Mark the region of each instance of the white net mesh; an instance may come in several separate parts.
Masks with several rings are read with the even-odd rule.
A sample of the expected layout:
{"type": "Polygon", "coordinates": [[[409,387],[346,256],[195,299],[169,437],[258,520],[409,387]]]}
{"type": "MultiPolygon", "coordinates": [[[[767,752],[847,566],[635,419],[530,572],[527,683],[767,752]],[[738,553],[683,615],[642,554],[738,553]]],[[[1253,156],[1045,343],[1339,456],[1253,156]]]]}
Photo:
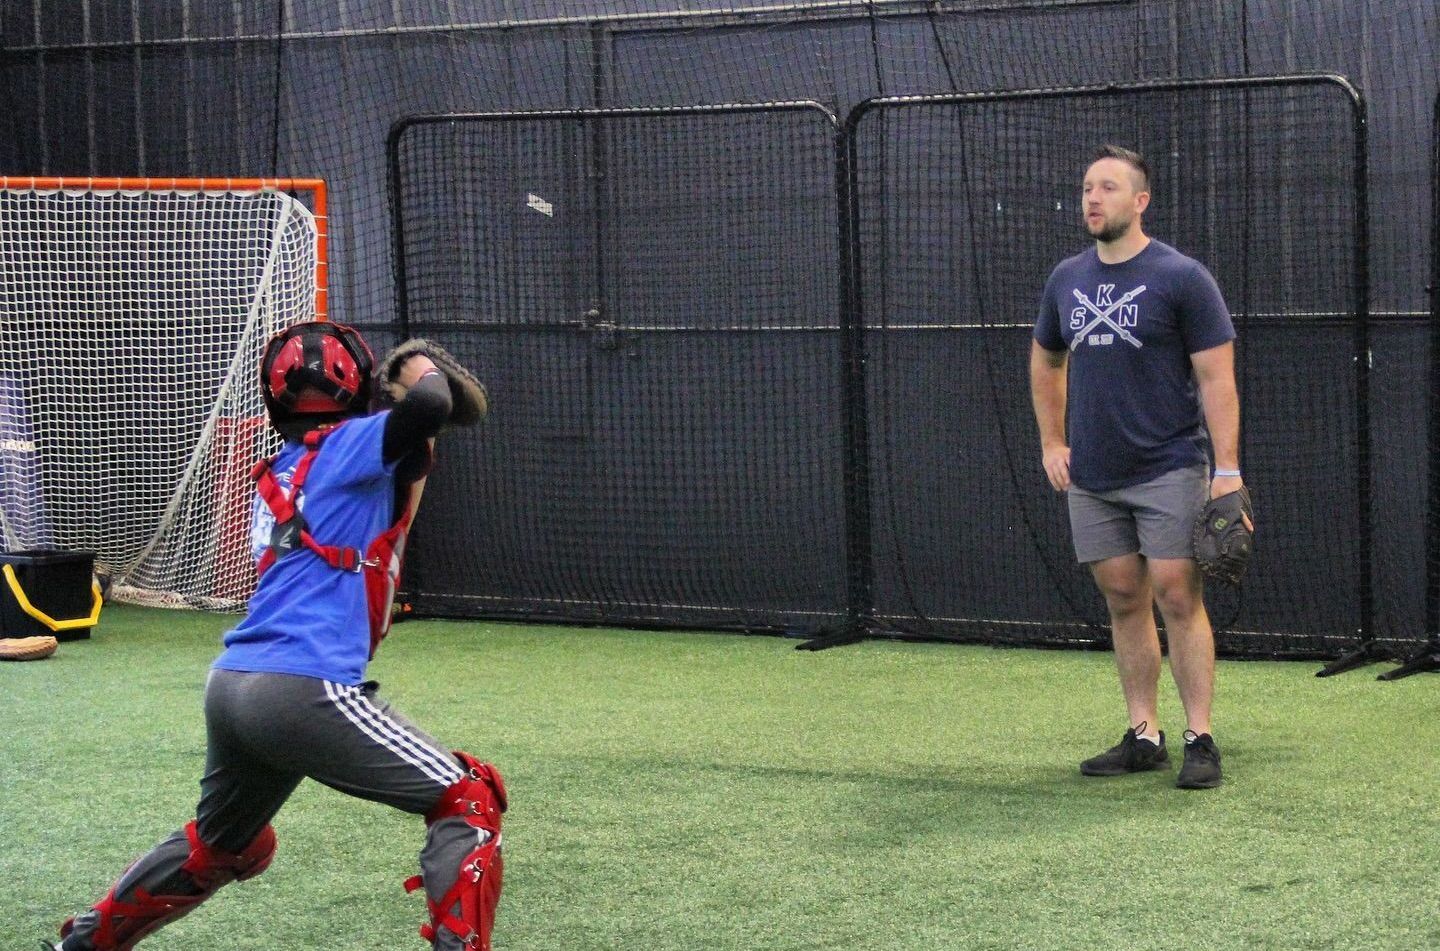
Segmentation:
{"type": "Polygon", "coordinates": [[[57,549],[93,551],[126,599],[223,609],[239,607],[254,587],[254,568],[249,552],[250,468],[258,457],[276,448],[256,382],[263,343],[277,328],[314,314],[317,233],[312,213],[296,200],[279,192],[43,191],[0,189],[0,522],[4,550],[57,549]]]}

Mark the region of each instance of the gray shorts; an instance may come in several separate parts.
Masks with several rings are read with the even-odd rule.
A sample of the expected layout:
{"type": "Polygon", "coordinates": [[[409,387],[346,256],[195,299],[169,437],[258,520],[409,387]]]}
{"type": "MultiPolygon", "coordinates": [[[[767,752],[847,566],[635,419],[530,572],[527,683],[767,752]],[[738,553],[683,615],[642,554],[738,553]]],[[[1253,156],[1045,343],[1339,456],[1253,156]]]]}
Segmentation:
{"type": "Polygon", "coordinates": [[[1104,492],[1091,492],[1072,485],[1067,494],[1073,542],[1078,562],[1085,564],[1137,552],[1148,558],[1176,559],[1193,557],[1192,532],[1194,523],[1207,501],[1209,488],[1209,466],[1205,464],[1169,472],[1140,485],[1104,492]]]}

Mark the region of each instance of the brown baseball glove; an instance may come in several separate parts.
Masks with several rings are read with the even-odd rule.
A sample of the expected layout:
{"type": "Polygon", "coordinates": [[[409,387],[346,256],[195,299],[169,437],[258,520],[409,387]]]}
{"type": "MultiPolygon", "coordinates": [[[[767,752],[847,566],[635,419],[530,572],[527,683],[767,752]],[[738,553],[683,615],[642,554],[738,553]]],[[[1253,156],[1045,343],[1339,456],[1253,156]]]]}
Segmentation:
{"type": "Polygon", "coordinates": [[[38,660],[48,657],[55,653],[58,647],[58,640],[52,635],[35,636],[14,638],[0,638],[0,661],[15,661],[38,660]]]}
{"type": "Polygon", "coordinates": [[[1226,582],[1233,585],[1240,583],[1254,549],[1253,528],[1253,511],[1248,489],[1243,487],[1237,491],[1225,494],[1208,502],[1195,523],[1192,536],[1194,555],[1197,565],[1206,577],[1226,582]]]}
{"type": "Polygon", "coordinates": [[[405,388],[398,383],[401,369],[407,360],[416,355],[423,355],[429,358],[444,375],[449,385],[453,406],[449,422],[453,425],[468,426],[480,422],[488,413],[488,398],[485,388],[468,369],[440,345],[423,338],[414,338],[399,345],[386,356],[379,369],[379,383],[391,400],[397,402],[404,397],[405,388]]]}

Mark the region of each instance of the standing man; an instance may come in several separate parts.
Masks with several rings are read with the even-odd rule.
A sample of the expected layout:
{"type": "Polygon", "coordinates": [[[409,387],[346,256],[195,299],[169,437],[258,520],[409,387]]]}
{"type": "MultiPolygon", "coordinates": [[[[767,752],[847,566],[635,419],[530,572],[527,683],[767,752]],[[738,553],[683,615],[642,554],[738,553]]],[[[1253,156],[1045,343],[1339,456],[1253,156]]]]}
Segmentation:
{"type": "Polygon", "coordinates": [[[1192,527],[1208,499],[1242,489],[1238,455],[1239,406],[1234,374],[1234,327],[1215,280],[1201,264],[1143,233],[1141,218],[1150,201],[1150,172],[1139,153],[1108,144],[1097,151],[1083,181],[1084,224],[1096,245],[1058,264],[1046,284],[1032,344],[1029,374],[1046,475],[1056,491],[1066,492],[1077,561],[1088,566],[1107,604],[1129,726],[1120,744],[1080,764],[1084,776],[1113,776],[1168,767],[1168,754],[1156,711],[1161,652],[1152,604],[1158,607],[1165,623],[1173,673],[1187,721],[1184,761],[1176,783],[1181,788],[1213,788],[1221,783],[1220,753],[1210,731],[1214,682],[1214,640],[1192,551],[1192,527]],[[1214,455],[1213,473],[1205,448],[1207,428],[1214,455]]]}

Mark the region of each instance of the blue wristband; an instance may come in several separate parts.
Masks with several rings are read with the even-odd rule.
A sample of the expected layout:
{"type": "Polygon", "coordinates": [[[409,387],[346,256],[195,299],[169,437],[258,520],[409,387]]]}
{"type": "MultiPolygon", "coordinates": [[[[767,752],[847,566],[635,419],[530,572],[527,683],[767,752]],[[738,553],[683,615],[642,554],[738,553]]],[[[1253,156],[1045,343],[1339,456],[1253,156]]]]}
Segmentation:
{"type": "Polygon", "coordinates": [[[1240,469],[1220,469],[1218,468],[1214,470],[1214,478],[1229,477],[1239,478],[1241,475],[1240,469]]]}

